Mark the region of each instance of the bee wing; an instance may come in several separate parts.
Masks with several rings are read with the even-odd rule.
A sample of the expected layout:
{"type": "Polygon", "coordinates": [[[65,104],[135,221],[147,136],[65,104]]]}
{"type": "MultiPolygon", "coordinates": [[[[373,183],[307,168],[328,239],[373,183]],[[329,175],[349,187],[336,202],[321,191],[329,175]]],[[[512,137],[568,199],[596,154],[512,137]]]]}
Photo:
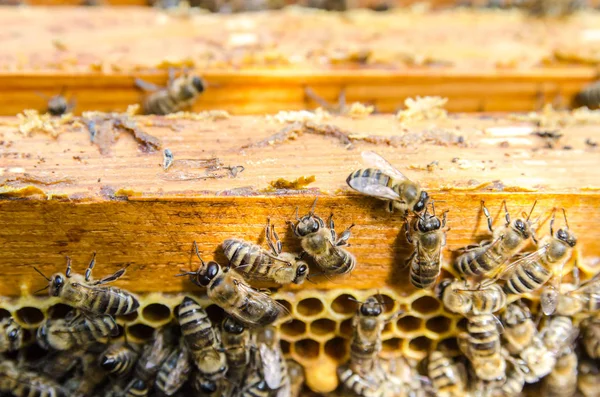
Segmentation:
{"type": "Polygon", "coordinates": [[[374,152],[370,151],[362,151],[362,157],[365,164],[379,169],[395,179],[402,180],[410,180],[398,170],[386,160],[378,154],[374,152]]]}
{"type": "Polygon", "coordinates": [[[369,178],[357,177],[348,181],[349,186],[354,189],[364,194],[382,199],[404,202],[400,197],[399,194],[392,189],[388,187],[380,185],[371,184],[369,178]]]}
{"type": "Polygon", "coordinates": [[[587,291],[591,290],[595,290],[599,292],[600,292],[600,273],[599,273],[595,275],[591,278],[592,279],[587,280],[580,284],[578,288],[574,290],[567,293],[567,295],[575,295],[575,296],[587,291]]]}
{"type": "Polygon", "coordinates": [[[269,388],[275,390],[282,386],[282,380],[284,376],[280,363],[283,359],[279,350],[280,349],[272,349],[262,342],[259,346],[259,351],[261,359],[262,369],[263,376],[269,388]]]}
{"type": "Polygon", "coordinates": [[[525,256],[510,263],[502,268],[499,272],[493,279],[497,280],[500,279],[506,280],[510,278],[516,269],[527,264],[535,262],[545,255],[545,254],[549,245],[545,245],[537,250],[525,256]]]}
{"type": "MultiPolygon", "coordinates": [[[[279,318],[284,318],[290,314],[286,307],[281,304],[273,299],[263,292],[257,290],[253,288],[242,282],[236,283],[236,288],[238,288],[240,294],[247,294],[250,298],[250,300],[254,301],[258,304],[266,308],[273,305],[277,307],[279,311],[279,318]]],[[[241,321],[251,324],[257,324],[256,320],[249,318],[245,318],[241,321]]]]}

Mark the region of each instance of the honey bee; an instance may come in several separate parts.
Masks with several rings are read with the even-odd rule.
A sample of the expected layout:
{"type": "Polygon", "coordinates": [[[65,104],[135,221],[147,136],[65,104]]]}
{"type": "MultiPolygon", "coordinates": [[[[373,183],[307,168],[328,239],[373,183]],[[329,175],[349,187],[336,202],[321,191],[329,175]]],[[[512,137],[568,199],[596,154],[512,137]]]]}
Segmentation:
{"type": "Polygon", "coordinates": [[[226,316],[221,326],[222,343],[229,368],[227,374],[227,378],[233,382],[238,383],[245,372],[250,362],[250,334],[249,330],[231,316],[226,316]]]}
{"type": "Polygon", "coordinates": [[[501,315],[501,320],[505,330],[502,336],[504,340],[504,347],[508,350],[510,354],[515,355],[519,354],[525,348],[530,345],[533,339],[537,334],[537,330],[536,325],[531,318],[531,313],[527,307],[519,303],[512,303],[506,307],[506,309],[501,315]]]}
{"type": "Polygon", "coordinates": [[[34,372],[24,370],[19,368],[11,361],[6,359],[0,362],[0,392],[11,394],[16,397],[28,397],[32,396],[43,397],[67,397],[68,395],[58,383],[34,372]]]}
{"type": "Polygon", "coordinates": [[[496,317],[491,314],[481,314],[468,317],[467,332],[459,334],[458,340],[460,349],[471,362],[474,371],[477,377],[485,381],[494,381],[505,378],[506,374],[506,361],[501,350],[500,332],[502,329],[496,317]]]}
{"type": "Polygon", "coordinates": [[[41,93],[37,94],[47,100],[47,105],[46,112],[53,116],[61,116],[70,112],[75,106],[75,102],[73,98],[69,100],[65,99],[64,93],[65,89],[63,88],[59,94],[49,97],[41,93]]]}
{"type": "Polygon", "coordinates": [[[282,245],[276,232],[268,220],[265,230],[266,240],[272,252],[270,252],[255,244],[239,239],[228,239],[223,242],[222,246],[225,254],[229,260],[229,263],[248,280],[252,280],[273,282],[279,284],[302,284],[307,277],[309,272],[308,265],[294,254],[290,253],[282,252],[282,245]]]}
{"type": "Polygon", "coordinates": [[[283,356],[277,331],[274,327],[271,326],[258,330],[255,335],[260,357],[261,369],[261,373],[269,389],[274,390],[282,389],[285,384],[289,390],[289,381],[287,363],[283,356]]]}
{"type": "Polygon", "coordinates": [[[189,358],[189,353],[184,344],[178,348],[173,350],[171,353],[163,363],[157,375],[156,383],[156,388],[162,392],[165,396],[172,396],[182,387],[187,380],[190,374],[192,369],[189,358]]]}
{"type": "Polygon", "coordinates": [[[434,284],[440,273],[441,267],[441,250],[445,245],[445,234],[443,230],[446,224],[446,217],[447,211],[443,213],[442,221],[436,216],[434,204],[432,201],[432,214],[429,215],[426,208],[423,216],[417,215],[414,219],[412,228],[410,227],[409,222],[405,222],[406,236],[409,243],[414,245],[415,249],[407,261],[410,271],[410,278],[411,284],[417,288],[428,288],[434,284]]]}
{"type": "Polygon", "coordinates": [[[583,320],[581,325],[583,333],[583,345],[589,357],[595,359],[600,359],[600,319],[597,315],[593,317],[590,317],[583,320]]]}
{"type": "Polygon", "coordinates": [[[520,359],[524,362],[524,375],[526,383],[534,383],[546,376],[552,371],[556,362],[556,355],[549,350],[545,345],[539,335],[535,335],[531,341],[519,354],[520,359]]]}
{"type": "Polygon", "coordinates": [[[521,369],[517,364],[509,362],[509,365],[507,371],[505,380],[495,381],[487,381],[477,380],[473,388],[472,393],[473,397],[516,397],[521,396],[525,382],[524,374],[521,369]]]}
{"type": "Polygon", "coordinates": [[[24,342],[24,338],[23,331],[20,325],[15,322],[12,317],[1,319],[0,324],[0,353],[15,351],[22,347],[24,342]]]}
{"type": "Polygon", "coordinates": [[[211,322],[205,310],[197,303],[193,299],[186,297],[180,305],[178,315],[178,319],[183,336],[186,344],[190,350],[194,363],[204,377],[214,380],[218,379],[224,376],[228,368],[225,354],[222,346],[220,334],[217,329],[213,327],[211,322]]]}
{"type": "Polygon", "coordinates": [[[436,288],[436,292],[438,296],[442,301],[446,310],[455,313],[465,315],[470,313],[477,314],[487,314],[497,312],[506,306],[506,296],[501,287],[497,284],[488,280],[478,284],[475,288],[470,288],[465,280],[457,280],[445,279],[440,282],[436,288]]]}
{"type": "Polygon", "coordinates": [[[50,296],[59,297],[64,303],[85,311],[113,316],[124,315],[134,312],[139,306],[139,301],[130,293],[122,289],[103,285],[114,281],[121,277],[125,272],[126,268],[121,269],[112,275],[95,282],[91,281],[92,270],[95,264],[96,253],[93,256],[83,278],[80,274],[71,274],[71,260],[67,257],[67,268],[65,274],[59,273],[54,274],[51,279],[47,277],[35,267],[33,268],[49,282],[49,285],[39,291],[49,289],[50,296]]]}
{"type": "Polygon", "coordinates": [[[206,83],[199,77],[194,75],[185,74],[179,77],[175,77],[174,69],[169,69],[169,74],[167,86],[163,88],[139,79],[134,80],[136,85],[140,90],[152,92],[144,100],[142,106],[144,114],[148,114],[165,115],[183,110],[191,107],[201,93],[203,93],[206,87],[206,83]]]}
{"type": "Polygon", "coordinates": [[[237,397],[270,397],[274,392],[268,387],[267,383],[262,375],[260,371],[255,369],[250,371],[246,376],[240,388],[234,391],[233,395],[237,397]]]}
{"type": "Polygon", "coordinates": [[[74,376],[69,377],[65,382],[61,383],[63,387],[70,396],[83,397],[94,395],[94,391],[106,380],[107,374],[99,368],[97,356],[105,348],[105,344],[97,343],[92,345],[85,350],[82,350],[73,355],[73,359],[77,362],[74,376]]]}
{"type": "Polygon", "coordinates": [[[388,162],[379,155],[370,151],[362,152],[362,157],[365,163],[375,168],[360,169],[350,174],[346,181],[351,188],[361,193],[384,200],[388,200],[388,209],[391,213],[395,207],[406,216],[410,210],[416,213],[422,212],[426,207],[429,197],[428,193],[420,188],[419,184],[410,180],[388,162]]]}
{"type": "Polygon", "coordinates": [[[230,396],[224,383],[224,378],[216,380],[212,380],[205,377],[202,373],[198,371],[194,371],[192,374],[191,383],[194,390],[202,396],[211,397],[215,397],[230,396]]]}
{"type": "Polygon", "coordinates": [[[353,332],[350,348],[350,362],[352,368],[368,368],[372,367],[372,363],[376,361],[382,347],[381,335],[386,323],[386,319],[382,315],[383,312],[381,303],[374,297],[368,297],[365,302],[360,304],[357,311],[352,320],[353,332]]]}
{"type": "Polygon", "coordinates": [[[143,380],[138,378],[133,378],[130,382],[126,387],[122,395],[124,397],[144,397],[148,396],[150,390],[149,389],[147,382],[143,380]]]}
{"type": "Polygon", "coordinates": [[[456,363],[446,354],[442,351],[436,350],[430,353],[427,365],[427,372],[433,387],[436,391],[437,395],[441,397],[455,397],[464,396],[466,392],[466,375],[465,368],[456,363]]]}
{"type": "Polygon", "coordinates": [[[195,252],[202,264],[196,272],[185,272],[177,276],[190,276],[190,280],[199,286],[205,287],[209,299],[237,320],[247,326],[265,326],[271,324],[286,312],[285,308],[267,295],[252,288],[245,284],[242,278],[228,267],[223,269],[218,263],[212,261],[207,264],[200,257],[196,243],[194,242],[195,252]]]}
{"type": "Polygon", "coordinates": [[[296,217],[297,223],[293,228],[295,235],[301,239],[301,245],[304,251],[313,258],[316,263],[325,274],[332,274],[341,275],[346,274],[352,271],[356,264],[356,260],[353,255],[341,247],[348,245],[348,240],[351,235],[350,229],[355,225],[350,226],[338,237],[336,232],[332,214],[329,219],[328,223],[329,227],[325,227],[325,223],[322,218],[314,214],[314,209],[317,201],[316,198],[309,213],[301,218],[298,218],[298,207],[296,210],[296,217]]]}
{"type": "Polygon", "coordinates": [[[67,350],[76,347],[84,346],[96,341],[101,338],[109,336],[118,336],[118,331],[117,324],[111,316],[107,315],[97,315],[90,317],[81,313],[72,314],[65,319],[47,320],[37,329],[37,341],[44,349],[67,350]]]}
{"type": "Polygon", "coordinates": [[[578,359],[576,353],[569,348],[560,354],[553,369],[550,374],[543,379],[542,392],[544,396],[553,397],[571,397],[575,395],[577,391],[578,369],[578,359]]]}
{"type": "Polygon", "coordinates": [[[305,379],[305,375],[304,368],[298,363],[292,359],[288,359],[287,362],[288,374],[290,381],[290,397],[299,397],[303,387],[305,379]]]}
{"type": "Polygon", "coordinates": [[[560,283],[562,279],[562,270],[565,264],[571,256],[573,248],[576,244],[576,238],[569,230],[565,211],[563,210],[566,227],[560,229],[554,234],[553,224],[555,211],[550,222],[550,236],[541,242],[541,247],[536,251],[510,264],[501,272],[500,277],[507,280],[504,290],[509,294],[521,294],[530,293],[538,289],[552,279],[552,287],[542,296],[541,303],[543,312],[547,315],[551,315],[556,309],[560,283]]]}
{"type": "Polygon", "coordinates": [[[554,316],[549,319],[541,330],[540,332],[540,336],[547,349],[556,356],[562,351],[573,344],[579,334],[579,330],[573,323],[572,318],[565,316],[554,316]]]}
{"type": "Polygon", "coordinates": [[[584,397],[597,397],[599,393],[600,387],[600,370],[598,366],[594,360],[585,359],[580,361],[579,366],[578,388],[584,397]]]}
{"type": "Polygon", "coordinates": [[[127,343],[122,343],[118,344],[114,344],[104,351],[99,360],[100,367],[110,374],[120,378],[126,377],[133,369],[139,357],[139,351],[127,343]]]}
{"type": "MultiPolygon", "coordinates": [[[[572,271],[574,280],[574,284],[560,284],[556,302],[556,310],[555,314],[563,316],[573,316],[578,313],[585,312],[593,313],[600,310],[600,272],[592,278],[582,283],[579,280],[579,269],[575,266],[572,271]]],[[[551,299],[544,297],[548,292],[544,290],[540,299],[551,299]]]]}
{"type": "Polygon", "coordinates": [[[505,201],[503,203],[505,214],[506,224],[500,228],[493,229],[492,224],[492,218],[483,201],[481,202],[483,213],[487,219],[488,227],[493,236],[493,241],[484,241],[480,244],[468,246],[463,249],[463,253],[458,257],[455,263],[455,269],[461,274],[467,276],[475,276],[486,275],[496,271],[516,254],[523,249],[525,244],[530,237],[536,242],[529,220],[537,201],[533,205],[529,214],[525,220],[518,218],[512,222],[505,201]]]}
{"type": "Polygon", "coordinates": [[[373,376],[366,377],[356,372],[348,365],[343,365],[338,368],[337,372],[340,382],[346,390],[359,397],[385,397],[385,383],[379,380],[381,378],[373,374],[373,376]]]}
{"type": "Polygon", "coordinates": [[[136,393],[147,393],[149,388],[163,363],[171,353],[172,349],[176,342],[174,331],[171,327],[163,327],[155,330],[152,342],[146,344],[143,349],[134,371],[134,378],[129,384],[127,388],[133,397],[136,393]]]}
{"type": "Polygon", "coordinates": [[[581,90],[575,97],[575,101],[576,105],[580,107],[585,106],[591,109],[600,108],[600,81],[597,81],[588,85],[581,90]]]}

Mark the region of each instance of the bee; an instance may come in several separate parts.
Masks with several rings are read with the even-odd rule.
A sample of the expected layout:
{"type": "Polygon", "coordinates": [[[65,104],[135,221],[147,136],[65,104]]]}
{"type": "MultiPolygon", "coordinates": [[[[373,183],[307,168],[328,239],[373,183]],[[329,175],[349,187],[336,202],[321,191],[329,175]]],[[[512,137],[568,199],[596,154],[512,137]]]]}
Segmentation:
{"type": "Polygon", "coordinates": [[[298,207],[296,210],[296,217],[297,223],[293,228],[295,235],[301,239],[301,245],[304,251],[313,258],[316,263],[325,274],[332,274],[341,275],[346,274],[352,271],[356,264],[356,260],[353,255],[341,247],[348,245],[348,240],[351,235],[350,231],[354,224],[349,227],[338,237],[336,232],[332,214],[329,219],[328,223],[329,227],[325,227],[325,223],[322,218],[314,214],[314,209],[317,201],[316,198],[309,213],[301,218],[298,218],[298,207]]]}
{"type": "Polygon", "coordinates": [[[353,329],[353,333],[350,346],[350,359],[351,367],[356,368],[368,368],[372,366],[371,364],[376,361],[382,348],[382,342],[381,335],[387,321],[382,315],[383,312],[381,303],[374,297],[368,297],[365,302],[360,304],[352,321],[353,329]]]}
{"type": "Polygon", "coordinates": [[[502,272],[500,277],[507,279],[504,289],[507,294],[521,294],[530,293],[538,289],[552,279],[552,292],[543,295],[541,301],[542,310],[546,315],[550,315],[556,310],[558,290],[562,277],[562,269],[570,257],[577,240],[575,236],[569,230],[565,211],[563,211],[566,227],[558,229],[555,235],[553,226],[555,211],[550,222],[550,235],[547,239],[542,241],[541,248],[534,252],[508,265],[502,272]]]}
{"type": "Polygon", "coordinates": [[[379,155],[370,151],[366,151],[362,153],[363,162],[375,168],[359,169],[348,176],[346,182],[353,189],[361,193],[384,200],[388,200],[388,209],[391,213],[395,207],[406,216],[411,211],[418,213],[422,212],[426,207],[429,197],[428,193],[420,188],[419,184],[410,180],[388,162],[379,155]]]}
{"type": "Polygon", "coordinates": [[[522,249],[527,241],[531,237],[536,242],[529,220],[537,201],[533,205],[529,214],[525,220],[518,218],[512,222],[505,201],[503,203],[505,214],[506,224],[500,228],[493,229],[492,224],[492,218],[483,201],[481,203],[483,212],[487,220],[489,230],[493,236],[493,241],[484,241],[477,245],[468,246],[463,249],[463,253],[458,257],[455,263],[455,269],[461,274],[465,276],[476,276],[485,275],[496,271],[522,249]]]}
{"type": "Polygon", "coordinates": [[[551,373],[543,379],[542,392],[544,396],[555,397],[571,397],[575,395],[577,391],[578,365],[578,359],[576,353],[568,347],[565,352],[561,353],[557,359],[555,366],[551,373]]]}
{"type": "Polygon", "coordinates": [[[237,320],[247,326],[265,326],[271,324],[286,312],[285,308],[267,295],[252,288],[245,284],[242,278],[228,267],[223,269],[218,263],[212,261],[207,264],[200,257],[196,243],[194,243],[196,253],[202,264],[196,272],[185,272],[177,276],[190,276],[191,281],[200,287],[205,287],[209,299],[237,320]]]}
{"type": "Polygon", "coordinates": [[[410,271],[410,278],[411,284],[417,288],[428,288],[434,284],[440,273],[441,267],[441,250],[445,245],[445,234],[443,230],[446,224],[446,217],[447,211],[443,213],[442,221],[435,214],[435,208],[432,201],[432,214],[429,215],[426,208],[423,216],[417,215],[413,222],[413,227],[411,228],[408,221],[405,222],[406,236],[409,243],[414,245],[415,249],[407,261],[410,271]]]}
{"type": "Polygon", "coordinates": [[[575,101],[576,105],[580,107],[585,106],[591,109],[600,108],[600,80],[590,84],[583,88],[575,97],[575,101]]]}
{"type": "Polygon", "coordinates": [[[76,347],[85,346],[102,338],[109,336],[118,336],[118,331],[117,324],[111,316],[107,315],[97,315],[90,317],[82,313],[70,314],[66,319],[47,320],[37,329],[37,338],[38,344],[45,349],[66,350],[76,347]]]}
{"type": "Polygon", "coordinates": [[[179,308],[178,319],[183,336],[192,356],[195,365],[206,378],[215,380],[223,377],[228,368],[225,354],[222,346],[220,333],[213,326],[205,310],[191,298],[185,297],[179,308]]]}
{"type": "Polygon", "coordinates": [[[500,332],[502,329],[496,317],[491,314],[481,314],[468,317],[467,332],[459,334],[458,340],[460,349],[471,362],[473,369],[478,377],[485,381],[491,381],[500,379],[504,379],[506,372],[506,361],[501,350],[500,332]]]}
{"type": "Polygon", "coordinates": [[[445,279],[440,282],[436,288],[436,294],[443,303],[446,310],[455,313],[465,315],[470,313],[477,314],[486,314],[497,312],[506,306],[506,296],[501,287],[491,280],[486,280],[478,285],[474,288],[470,288],[468,284],[465,280],[457,280],[445,279]]]}
{"type": "Polygon", "coordinates": [[[171,353],[172,349],[176,342],[174,331],[171,327],[163,327],[155,330],[152,342],[146,344],[143,349],[134,371],[134,378],[127,388],[133,393],[142,392],[146,389],[146,393],[160,369],[163,363],[171,353]]]}
{"type": "Polygon", "coordinates": [[[540,336],[547,349],[556,356],[567,347],[572,345],[579,333],[578,328],[573,323],[572,318],[565,316],[554,316],[548,320],[540,332],[540,336]]]}
{"type": "MultiPolygon", "coordinates": [[[[344,388],[359,397],[382,397],[386,396],[385,391],[386,387],[386,383],[372,379],[375,377],[366,377],[358,373],[351,368],[351,366],[345,365],[341,365],[337,371],[338,377],[344,388]]],[[[379,375],[374,378],[380,379],[379,375]]]]}
{"type": "Polygon", "coordinates": [[[567,17],[573,14],[579,9],[583,8],[584,2],[577,0],[532,0],[528,6],[530,15],[538,17],[567,17]]]}
{"type": "Polygon", "coordinates": [[[598,392],[600,389],[600,370],[597,364],[594,360],[585,359],[580,361],[579,366],[578,388],[584,397],[597,397],[599,393],[598,392]]]}
{"type": "Polygon", "coordinates": [[[305,379],[305,375],[304,368],[298,363],[292,359],[288,359],[287,362],[288,374],[290,381],[290,397],[299,397],[303,387],[305,379]]]}
{"type": "Polygon", "coordinates": [[[47,277],[40,271],[34,267],[35,270],[46,279],[49,283],[46,287],[36,292],[49,289],[49,295],[55,297],[59,297],[64,303],[85,311],[113,316],[124,315],[134,312],[139,306],[139,301],[133,295],[126,291],[115,287],[105,286],[103,285],[114,281],[121,277],[125,272],[126,268],[121,269],[112,275],[98,281],[92,282],[91,280],[92,270],[95,265],[95,252],[83,278],[80,274],[71,274],[71,260],[67,257],[67,266],[65,274],[59,273],[54,274],[51,279],[47,277]]]}
{"type": "Polygon", "coordinates": [[[226,316],[221,325],[221,333],[223,346],[229,369],[227,373],[227,378],[236,383],[240,381],[248,366],[251,358],[250,353],[251,344],[250,343],[250,334],[249,330],[231,316],[226,316]]]}
{"type": "Polygon", "coordinates": [[[259,353],[261,366],[261,373],[269,389],[275,390],[285,387],[289,389],[289,381],[287,363],[283,356],[283,353],[280,346],[280,339],[277,330],[271,326],[258,330],[255,335],[259,353]]]}
{"type": "Polygon", "coordinates": [[[66,382],[62,383],[63,387],[70,395],[75,396],[82,397],[94,395],[94,391],[106,380],[107,374],[99,368],[97,356],[105,348],[104,344],[97,343],[90,346],[87,350],[83,351],[77,352],[74,358],[77,363],[75,369],[75,375],[67,379],[66,382]]]}
{"type": "Polygon", "coordinates": [[[139,79],[134,80],[136,85],[140,90],[152,92],[144,100],[142,106],[144,114],[148,114],[165,115],[183,110],[191,107],[201,93],[203,93],[206,87],[206,83],[199,77],[194,75],[185,74],[179,77],[175,77],[174,69],[169,69],[169,74],[167,86],[163,88],[139,79]]]}
{"type": "Polygon", "coordinates": [[[282,252],[282,245],[276,232],[268,219],[265,231],[266,240],[272,252],[270,252],[255,244],[239,239],[228,239],[223,242],[222,246],[225,254],[229,260],[229,263],[248,280],[252,280],[273,282],[279,284],[302,284],[307,277],[309,272],[308,265],[294,254],[282,252]]]}
{"type": "Polygon", "coordinates": [[[269,397],[274,393],[269,387],[266,381],[259,370],[254,369],[254,370],[249,371],[242,383],[242,386],[235,390],[232,395],[238,397],[269,397]]]}
{"type": "Polygon", "coordinates": [[[70,112],[75,106],[75,101],[72,97],[69,101],[65,98],[64,93],[65,89],[63,88],[59,94],[49,97],[41,93],[37,94],[47,100],[47,105],[46,112],[52,116],[61,116],[70,112]]]}
{"type": "Polygon", "coordinates": [[[6,359],[0,362],[0,392],[11,394],[16,397],[28,397],[32,396],[43,397],[67,397],[68,395],[58,383],[34,372],[24,370],[19,368],[11,361],[6,359]]]}
{"type": "Polygon", "coordinates": [[[519,354],[520,359],[524,362],[524,375],[526,383],[534,383],[546,376],[552,371],[556,362],[556,355],[549,350],[545,345],[539,335],[535,335],[531,341],[519,354]]]}
{"type": "Polygon", "coordinates": [[[156,388],[162,392],[165,396],[172,396],[180,389],[187,380],[192,369],[190,362],[189,353],[185,345],[182,345],[178,348],[173,350],[166,360],[163,363],[157,375],[156,384],[156,388]]]}
{"type": "Polygon", "coordinates": [[[505,379],[498,381],[487,381],[477,380],[474,385],[472,392],[472,395],[476,397],[514,397],[521,396],[524,387],[525,381],[524,375],[521,369],[517,364],[509,362],[509,364],[505,379]]]}
{"type": "MultiPolygon", "coordinates": [[[[579,269],[575,266],[572,271],[573,274],[574,284],[560,284],[556,302],[556,310],[555,314],[563,316],[573,316],[578,313],[585,312],[595,313],[600,309],[600,272],[592,278],[582,283],[579,280],[579,269]]],[[[551,299],[546,297],[547,291],[543,290],[541,299],[551,299]]]]}
{"type": "Polygon", "coordinates": [[[12,317],[8,317],[0,320],[0,353],[11,351],[15,351],[22,347],[24,343],[24,335],[21,326],[16,323],[12,317]]]}
{"type": "Polygon", "coordinates": [[[456,363],[446,354],[438,349],[430,353],[427,365],[427,372],[433,387],[436,391],[437,395],[441,397],[457,397],[466,395],[466,373],[464,367],[456,363]]]}
{"type": "Polygon", "coordinates": [[[104,351],[99,360],[100,367],[106,371],[106,372],[119,378],[124,378],[132,371],[139,357],[139,351],[126,343],[122,343],[120,344],[114,344],[104,351]]]}
{"type": "Polygon", "coordinates": [[[581,325],[583,333],[583,345],[589,357],[595,359],[600,359],[600,318],[596,317],[590,317],[583,320],[581,325]]]}
{"type": "Polygon", "coordinates": [[[525,305],[518,303],[512,303],[506,307],[506,310],[501,314],[500,318],[504,327],[504,332],[502,336],[505,343],[503,345],[512,355],[516,355],[532,343],[533,338],[537,336],[537,330],[536,325],[531,318],[531,314],[529,310],[525,305]]]}

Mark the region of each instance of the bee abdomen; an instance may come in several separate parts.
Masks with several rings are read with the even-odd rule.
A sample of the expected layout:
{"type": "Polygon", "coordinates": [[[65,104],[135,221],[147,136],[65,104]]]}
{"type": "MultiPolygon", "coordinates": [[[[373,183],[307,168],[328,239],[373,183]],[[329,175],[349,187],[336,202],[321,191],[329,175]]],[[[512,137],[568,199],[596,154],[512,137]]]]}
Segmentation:
{"type": "Polygon", "coordinates": [[[575,97],[575,101],[578,106],[586,106],[591,109],[600,107],[600,80],[583,88],[575,97]]]}
{"type": "Polygon", "coordinates": [[[106,287],[104,288],[99,288],[98,293],[94,294],[91,304],[92,312],[116,316],[129,314],[138,309],[139,307],[139,301],[133,295],[118,288],[112,287],[106,287]]]}
{"type": "Polygon", "coordinates": [[[356,260],[354,256],[346,250],[339,248],[335,248],[330,251],[328,255],[322,255],[314,258],[319,266],[329,274],[334,274],[341,275],[346,274],[352,271],[356,264],[356,260]]]}
{"type": "Polygon", "coordinates": [[[165,115],[176,112],[178,108],[177,101],[171,98],[171,97],[167,89],[161,90],[154,93],[145,98],[143,105],[145,115],[146,114],[165,115]]]}
{"type": "Polygon", "coordinates": [[[133,367],[138,356],[134,351],[126,347],[122,346],[117,349],[107,351],[101,358],[100,365],[106,371],[119,377],[126,375],[133,367]]]}
{"type": "Polygon", "coordinates": [[[201,306],[191,299],[186,297],[183,301],[179,308],[178,317],[180,325],[181,331],[189,348],[193,352],[199,351],[209,346],[212,346],[215,340],[211,322],[206,312],[201,306]]]}
{"type": "Polygon", "coordinates": [[[384,174],[381,170],[373,168],[368,168],[366,169],[360,169],[355,171],[349,175],[346,181],[348,185],[354,188],[363,188],[369,185],[376,185],[389,186],[391,179],[388,175],[384,174]],[[357,182],[357,178],[361,178],[360,183],[357,182]]]}
{"type": "Polygon", "coordinates": [[[245,273],[253,273],[258,270],[257,268],[264,264],[270,263],[270,258],[263,254],[263,250],[260,246],[238,239],[229,239],[224,241],[222,245],[225,254],[229,260],[231,265],[237,268],[243,266],[239,269],[245,273]]]}
{"type": "Polygon", "coordinates": [[[535,262],[534,264],[528,264],[517,268],[507,282],[504,287],[505,292],[509,294],[522,294],[532,292],[538,289],[548,281],[552,277],[552,272],[548,270],[539,262],[535,262]]]}
{"type": "Polygon", "coordinates": [[[460,256],[455,263],[455,269],[462,274],[469,276],[479,276],[488,273],[496,268],[501,264],[499,262],[500,256],[494,256],[493,247],[489,244],[487,244],[468,251],[460,256]]]}
{"type": "Polygon", "coordinates": [[[421,262],[416,256],[410,264],[410,280],[413,286],[423,289],[428,287],[435,283],[440,273],[440,265],[439,261],[431,262],[421,262]]]}
{"type": "Polygon", "coordinates": [[[190,366],[187,352],[180,349],[175,349],[169,356],[161,366],[156,379],[156,387],[166,395],[169,396],[177,392],[187,380],[188,375],[191,370],[191,366],[190,366]],[[180,376],[170,376],[173,371],[177,372],[180,376]]]}
{"type": "Polygon", "coordinates": [[[345,388],[353,392],[360,397],[381,397],[384,395],[382,391],[373,387],[362,377],[358,374],[354,372],[351,368],[346,366],[338,369],[338,377],[345,388]]]}

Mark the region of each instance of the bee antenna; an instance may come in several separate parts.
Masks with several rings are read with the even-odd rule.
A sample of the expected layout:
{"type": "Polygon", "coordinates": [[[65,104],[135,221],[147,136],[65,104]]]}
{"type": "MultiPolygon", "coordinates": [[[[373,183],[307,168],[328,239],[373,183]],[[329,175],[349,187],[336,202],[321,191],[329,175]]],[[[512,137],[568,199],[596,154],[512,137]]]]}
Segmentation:
{"type": "Polygon", "coordinates": [[[197,274],[197,272],[189,272],[182,269],[179,269],[184,272],[182,273],[176,274],[175,277],[190,276],[198,275],[197,274]]]}
{"type": "Polygon", "coordinates": [[[537,200],[535,200],[533,205],[527,217],[526,221],[530,221],[529,220],[535,207],[537,203],[537,200]]]}
{"type": "Polygon", "coordinates": [[[53,281],[49,278],[34,266],[33,269],[48,281],[50,282],[53,281]]]}
{"type": "Polygon", "coordinates": [[[350,297],[349,295],[348,300],[361,304],[364,304],[365,302],[358,300],[351,296],[350,297]]]}
{"type": "Polygon", "coordinates": [[[569,227],[567,219],[566,212],[564,208],[561,208],[563,213],[564,218],[567,229],[569,229],[569,227]]]}
{"type": "Polygon", "coordinates": [[[49,285],[46,286],[40,289],[33,292],[34,295],[38,293],[39,292],[46,290],[49,288],[49,285]]]}
{"type": "Polygon", "coordinates": [[[317,195],[313,203],[310,211],[309,214],[312,215],[314,214],[314,212],[318,198],[320,197],[317,195]]]}

